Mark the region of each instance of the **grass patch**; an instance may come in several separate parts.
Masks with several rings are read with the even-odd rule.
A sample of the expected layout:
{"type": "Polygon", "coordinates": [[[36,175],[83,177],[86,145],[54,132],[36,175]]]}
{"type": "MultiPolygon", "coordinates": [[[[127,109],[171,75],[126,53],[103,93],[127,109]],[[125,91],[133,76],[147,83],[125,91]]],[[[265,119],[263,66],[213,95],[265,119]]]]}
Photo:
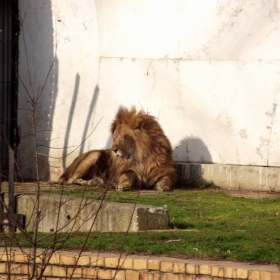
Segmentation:
{"type": "MultiPolygon", "coordinates": [[[[90,234],[90,238],[86,241],[86,233],[73,234],[66,242],[65,234],[61,234],[57,237],[63,242],[56,246],[65,249],[80,249],[83,243],[88,250],[95,250],[120,251],[128,253],[134,253],[175,256],[208,259],[242,261],[258,263],[280,263],[280,198],[268,198],[256,200],[245,198],[238,198],[229,196],[219,191],[205,190],[177,190],[167,193],[151,194],[141,193],[139,198],[137,192],[107,192],[106,201],[133,203],[138,199],[138,203],[142,204],[167,207],[170,217],[171,225],[173,230],[169,232],[128,233],[128,235],[121,233],[106,233],[94,232],[90,234]]],[[[64,188],[64,194],[75,196],[85,196],[95,198],[101,198],[104,193],[89,188],[85,193],[83,188],[64,188]]],[[[28,246],[23,236],[17,235],[19,243],[24,246],[28,246]]],[[[46,247],[51,242],[48,238],[40,242],[39,246],[46,247]]]]}

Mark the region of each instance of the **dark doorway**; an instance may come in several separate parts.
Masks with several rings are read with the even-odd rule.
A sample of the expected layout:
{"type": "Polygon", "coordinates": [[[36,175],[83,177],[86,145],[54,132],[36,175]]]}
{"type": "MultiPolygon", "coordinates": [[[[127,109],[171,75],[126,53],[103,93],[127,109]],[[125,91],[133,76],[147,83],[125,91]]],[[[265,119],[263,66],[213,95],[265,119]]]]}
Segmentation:
{"type": "Polygon", "coordinates": [[[14,148],[15,144],[17,123],[16,125],[17,91],[17,82],[16,73],[18,49],[18,34],[19,30],[18,23],[18,4],[16,0],[1,0],[0,3],[0,166],[1,164],[0,171],[3,171],[8,168],[8,147],[9,145],[14,148]]]}

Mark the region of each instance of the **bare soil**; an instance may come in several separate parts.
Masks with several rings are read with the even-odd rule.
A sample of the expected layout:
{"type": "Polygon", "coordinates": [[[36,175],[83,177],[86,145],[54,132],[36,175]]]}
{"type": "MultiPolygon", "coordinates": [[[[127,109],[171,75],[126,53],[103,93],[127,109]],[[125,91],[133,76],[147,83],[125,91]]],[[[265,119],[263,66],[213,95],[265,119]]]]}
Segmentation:
{"type": "Polygon", "coordinates": [[[223,191],[222,192],[234,197],[241,197],[254,199],[271,198],[280,197],[280,193],[274,192],[259,192],[244,190],[224,190],[220,189],[219,191],[223,191]]]}

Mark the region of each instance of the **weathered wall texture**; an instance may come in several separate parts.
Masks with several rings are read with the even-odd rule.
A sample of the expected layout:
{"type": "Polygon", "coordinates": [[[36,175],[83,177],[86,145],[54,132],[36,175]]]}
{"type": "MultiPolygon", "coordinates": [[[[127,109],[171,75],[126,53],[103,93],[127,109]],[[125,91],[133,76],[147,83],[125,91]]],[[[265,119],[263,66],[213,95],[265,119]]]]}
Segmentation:
{"type": "MultiPolygon", "coordinates": [[[[50,158],[52,180],[56,179],[61,169],[80,153],[89,149],[109,147],[110,143],[108,128],[113,116],[120,106],[129,106],[133,104],[157,116],[164,130],[172,142],[175,161],[245,165],[280,166],[280,153],[279,149],[280,125],[279,99],[280,93],[280,1],[251,1],[157,0],[126,1],[86,0],[82,3],[72,0],[41,0],[36,3],[24,0],[20,3],[21,15],[25,15],[25,33],[35,91],[42,86],[46,73],[50,66],[52,56],[56,53],[55,63],[40,104],[44,105],[40,112],[39,125],[52,131],[42,133],[42,140],[52,140],[49,145],[56,148],[69,147],[65,149],[44,149],[47,156],[58,158],[76,150],[64,160],[50,158]]],[[[23,139],[19,154],[21,159],[28,159],[29,145],[23,139]]],[[[22,42],[20,48],[20,73],[27,75],[22,42]]],[[[23,87],[20,87],[19,108],[27,103],[23,87]]],[[[26,127],[26,120],[21,119],[22,132],[26,127]]]]}

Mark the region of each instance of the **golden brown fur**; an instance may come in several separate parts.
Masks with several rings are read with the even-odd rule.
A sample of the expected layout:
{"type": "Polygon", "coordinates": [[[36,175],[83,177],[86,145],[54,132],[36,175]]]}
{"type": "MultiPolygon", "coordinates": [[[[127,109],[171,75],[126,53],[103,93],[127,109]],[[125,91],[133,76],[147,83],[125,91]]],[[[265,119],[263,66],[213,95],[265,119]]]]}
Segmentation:
{"type": "Polygon", "coordinates": [[[160,126],[153,116],[148,115],[142,111],[137,112],[134,106],[131,109],[121,108],[118,112],[111,126],[111,131],[113,139],[113,144],[111,149],[90,151],[77,157],[58,180],[59,184],[70,183],[92,184],[95,185],[106,183],[110,183],[118,190],[127,190],[135,185],[141,188],[155,188],[156,190],[163,191],[172,189],[176,181],[177,177],[172,158],[172,151],[170,143],[160,126]]]}

